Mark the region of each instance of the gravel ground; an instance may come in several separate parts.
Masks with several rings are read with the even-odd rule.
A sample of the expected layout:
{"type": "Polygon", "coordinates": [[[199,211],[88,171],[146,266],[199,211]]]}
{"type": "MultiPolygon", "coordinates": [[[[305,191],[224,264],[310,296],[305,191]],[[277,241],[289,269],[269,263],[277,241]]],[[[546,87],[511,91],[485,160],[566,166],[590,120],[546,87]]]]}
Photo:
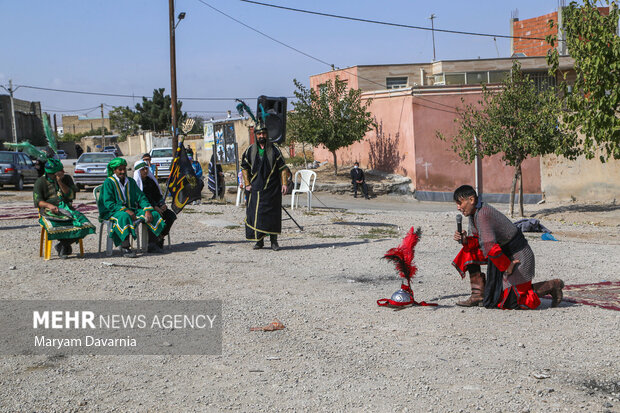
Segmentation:
{"type": "MultiPolygon", "coordinates": [[[[0,411],[338,411],[513,412],[620,412],[620,312],[566,303],[552,310],[548,299],[536,311],[505,311],[456,307],[454,303],[468,295],[469,286],[449,264],[459,248],[452,239],[456,212],[452,204],[422,203],[403,197],[380,197],[368,201],[324,194],[318,198],[326,204],[347,210],[294,210],[294,217],[306,230],[300,233],[290,220],[284,221],[279,252],[251,249],[252,244],[244,240],[243,209],[233,205],[207,204],[185,208],[172,231],[172,244],[163,255],[145,255],[133,260],[115,256],[108,258],[96,253],[97,236],[85,238],[86,258],[44,261],[38,258],[39,227],[34,220],[0,221],[3,247],[0,251],[0,292],[3,299],[92,299],[103,300],[180,299],[224,299],[223,354],[218,356],[0,356],[0,411]],[[376,306],[376,300],[393,294],[400,282],[390,263],[380,259],[386,250],[397,245],[411,226],[421,226],[424,233],[415,253],[419,271],[413,285],[416,299],[440,304],[436,307],[415,307],[397,311],[376,306]],[[268,324],[277,317],[287,328],[273,332],[249,332],[249,327],[268,324]]],[[[537,234],[527,235],[537,259],[537,281],[561,276],[567,284],[619,281],[620,253],[620,210],[614,207],[543,205],[526,207],[527,215],[538,216],[554,233],[560,242],[542,241],[537,234]]],[[[2,203],[24,200],[23,195],[3,192],[2,203]]]]}

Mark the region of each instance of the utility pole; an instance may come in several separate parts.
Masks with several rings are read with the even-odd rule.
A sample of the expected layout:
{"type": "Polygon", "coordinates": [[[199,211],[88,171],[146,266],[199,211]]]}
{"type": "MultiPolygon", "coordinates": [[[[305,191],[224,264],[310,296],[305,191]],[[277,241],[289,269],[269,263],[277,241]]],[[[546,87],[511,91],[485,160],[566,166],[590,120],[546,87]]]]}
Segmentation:
{"type": "Polygon", "coordinates": [[[105,149],[105,137],[104,120],[103,103],[100,105],[101,109],[101,126],[102,144],[102,150],[105,149]]]}
{"type": "Polygon", "coordinates": [[[431,20],[432,30],[432,34],[433,52],[433,61],[436,61],[435,43],[434,32],[434,20],[436,17],[436,16],[433,12],[429,18],[431,20]]]}
{"type": "MultiPolygon", "coordinates": [[[[15,90],[19,88],[19,85],[18,87],[14,89],[13,86],[11,78],[9,81],[9,86],[8,90],[6,87],[0,85],[0,86],[8,92],[9,92],[10,100],[10,104],[12,132],[13,139],[14,143],[17,143],[17,139],[16,124],[14,104],[14,99],[13,95],[15,90]]],[[[17,151],[17,147],[13,150],[17,151]]]]}
{"type": "Polygon", "coordinates": [[[174,155],[175,157],[178,144],[177,127],[177,110],[176,67],[175,33],[175,23],[174,4],[174,0],[169,0],[169,19],[170,41],[170,63],[171,85],[171,103],[172,135],[172,146],[174,155]]]}

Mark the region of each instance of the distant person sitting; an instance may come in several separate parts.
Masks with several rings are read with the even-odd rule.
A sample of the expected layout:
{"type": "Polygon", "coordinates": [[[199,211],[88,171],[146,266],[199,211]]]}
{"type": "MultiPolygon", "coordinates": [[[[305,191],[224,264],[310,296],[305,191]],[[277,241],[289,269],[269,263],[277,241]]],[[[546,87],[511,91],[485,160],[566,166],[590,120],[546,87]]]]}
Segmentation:
{"type": "MultiPolygon", "coordinates": [[[[157,167],[151,163],[151,157],[149,153],[144,153],[142,157],[142,159],[147,165],[150,171],[150,175],[154,177],[156,181],[157,170],[157,167]]],[[[134,174],[134,178],[135,180],[135,176],[134,174]]]]}
{"type": "Polygon", "coordinates": [[[167,208],[156,179],[150,175],[150,171],[147,165],[144,161],[140,160],[134,164],[134,179],[140,189],[146,196],[150,204],[161,216],[164,220],[165,226],[159,236],[155,237],[153,233],[149,231],[150,241],[156,244],[157,248],[162,249],[164,245],[164,241],[177,217],[174,211],[167,208]]]}
{"type": "Polygon", "coordinates": [[[365,178],[363,170],[359,167],[359,163],[355,162],[353,167],[350,172],[354,193],[354,198],[358,198],[357,197],[358,186],[361,186],[362,192],[365,198],[369,200],[368,191],[368,187],[365,182],[365,178]]]}

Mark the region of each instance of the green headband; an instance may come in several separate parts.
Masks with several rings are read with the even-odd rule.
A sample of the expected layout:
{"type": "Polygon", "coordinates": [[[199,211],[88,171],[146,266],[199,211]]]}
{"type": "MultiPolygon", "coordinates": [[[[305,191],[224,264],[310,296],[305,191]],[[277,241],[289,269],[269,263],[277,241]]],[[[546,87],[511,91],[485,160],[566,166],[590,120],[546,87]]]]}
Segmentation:
{"type": "Polygon", "coordinates": [[[134,166],[134,170],[137,171],[141,170],[141,169],[149,166],[143,161],[137,161],[134,166]]]}
{"type": "Polygon", "coordinates": [[[47,161],[44,168],[45,172],[49,174],[53,174],[57,172],[61,171],[64,169],[62,164],[60,160],[54,159],[52,158],[47,161]]]}
{"type": "Polygon", "coordinates": [[[127,164],[126,160],[122,158],[118,157],[117,157],[108,163],[107,168],[107,173],[109,177],[113,175],[114,174],[114,170],[120,166],[126,166],[127,164]]]}

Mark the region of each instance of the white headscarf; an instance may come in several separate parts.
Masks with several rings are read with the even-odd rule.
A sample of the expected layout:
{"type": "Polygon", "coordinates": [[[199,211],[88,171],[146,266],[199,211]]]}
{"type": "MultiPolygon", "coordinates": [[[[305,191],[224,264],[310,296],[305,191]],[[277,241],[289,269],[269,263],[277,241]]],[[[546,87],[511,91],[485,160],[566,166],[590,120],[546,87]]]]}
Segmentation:
{"type": "Polygon", "coordinates": [[[147,180],[149,178],[155,182],[157,188],[161,196],[161,190],[157,180],[148,166],[145,161],[140,159],[134,163],[134,175],[133,177],[137,184],[140,190],[143,191],[143,185],[142,178],[140,173],[140,169],[147,168],[148,170],[147,180]]]}

